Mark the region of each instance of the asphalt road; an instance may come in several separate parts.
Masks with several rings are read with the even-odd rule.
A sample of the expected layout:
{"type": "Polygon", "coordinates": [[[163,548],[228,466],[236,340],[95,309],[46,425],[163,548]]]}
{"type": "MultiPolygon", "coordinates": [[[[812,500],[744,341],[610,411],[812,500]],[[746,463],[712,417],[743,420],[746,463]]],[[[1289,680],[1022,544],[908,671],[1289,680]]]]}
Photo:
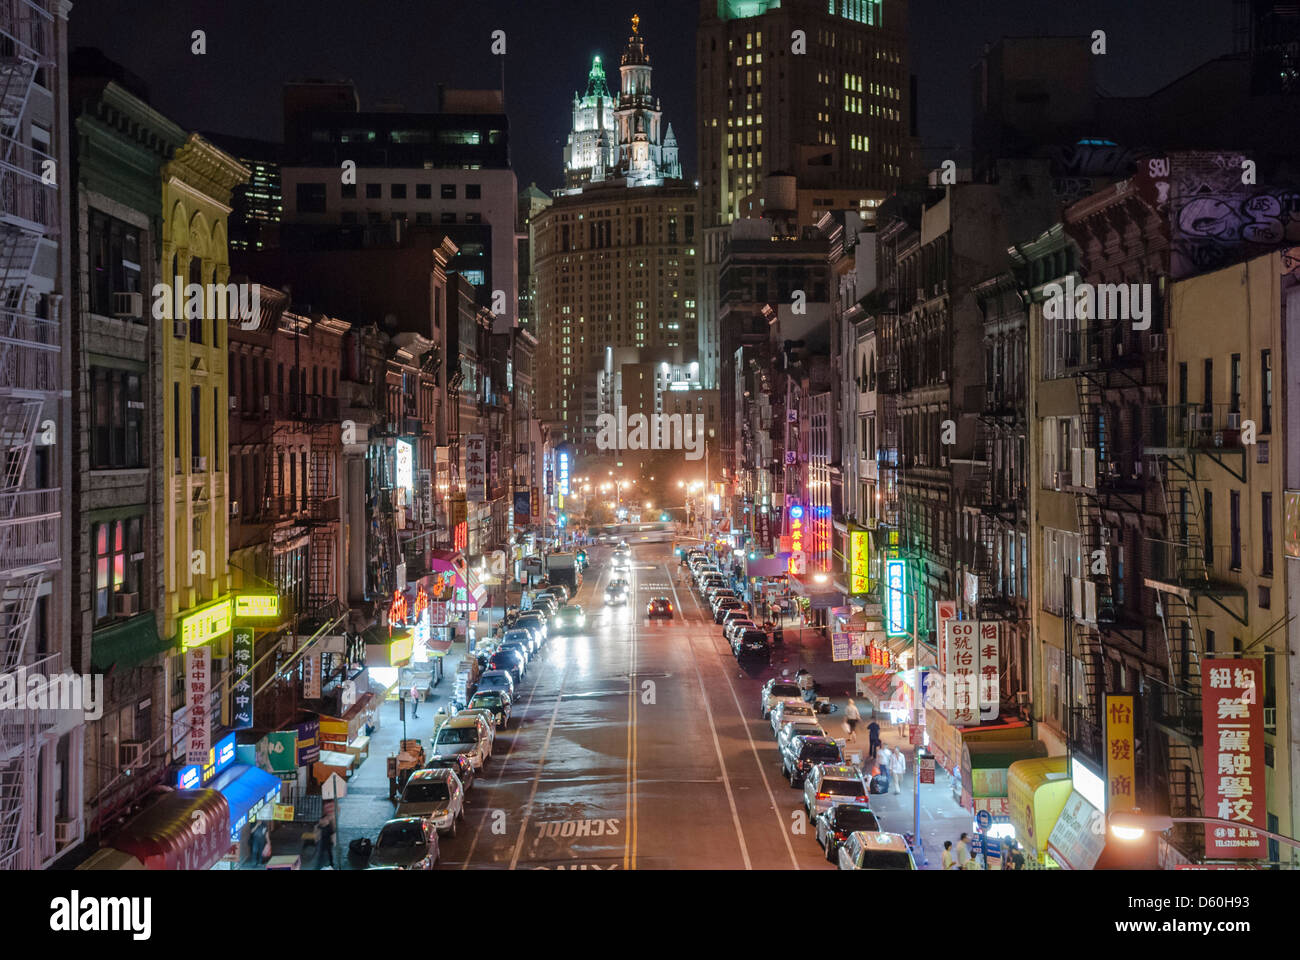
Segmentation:
{"type": "Polygon", "coordinates": [[[470,793],[465,820],[456,838],[443,839],[440,868],[582,869],[829,869],[802,808],[802,794],[782,778],[775,741],[757,706],[761,685],[783,665],[747,672],[739,666],[687,579],[680,580],[670,543],[632,543],[631,602],[625,607],[605,607],[602,597],[612,573],[609,547],[596,548],[577,600],[588,615],[584,632],[553,636],[529,667],[510,728],[498,734],[495,753],[470,793]],[[662,594],[673,599],[674,620],[648,622],[644,615],[647,600],[662,594]]]}

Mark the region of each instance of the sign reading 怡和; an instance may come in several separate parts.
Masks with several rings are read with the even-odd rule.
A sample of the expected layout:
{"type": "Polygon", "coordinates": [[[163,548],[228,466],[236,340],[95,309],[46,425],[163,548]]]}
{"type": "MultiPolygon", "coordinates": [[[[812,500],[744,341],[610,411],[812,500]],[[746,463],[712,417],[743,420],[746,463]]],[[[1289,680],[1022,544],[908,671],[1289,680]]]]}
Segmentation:
{"type": "Polygon", "coordinates": [[[945,676],[949,683],[947,694],[946,714],[948,719],[955,724],[970,724],[978,721],[979,715],[976,699],[976,679],[978,672],[977,624],[973,621],[947,621],[944,639],[946,670],[945,676]]]}
{"type": "Polygon", "coordinates": [[[1135,770],[1134,699],[1131,695],[1106,695],[1105,733],[1106,747],[1107,813],[1118,811],[1124,812],[1133,810],[1136,805],[1134,793],[1135,770]]]}
{"type": "MultiPolygon", "coordinates": [[[[1256,659],[1205,659],[1201,665],[1205,793],[1204,808],[1206,816],[1265,828],[1265,773],[1263,764],[1264,740],[1262,696],[1263,661],[1256,659]]],[[[1265,837],[1256,831],[1241,827],[1206,825],[1205,833],[1207,859],[1242,859],[1266,856],[1265,837]]]]}

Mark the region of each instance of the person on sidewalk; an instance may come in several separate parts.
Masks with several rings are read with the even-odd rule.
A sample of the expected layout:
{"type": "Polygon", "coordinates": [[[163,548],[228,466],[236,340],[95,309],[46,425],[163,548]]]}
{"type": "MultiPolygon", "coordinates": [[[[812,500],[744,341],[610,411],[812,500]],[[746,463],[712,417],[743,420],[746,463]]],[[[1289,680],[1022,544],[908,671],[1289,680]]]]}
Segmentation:
{"type": "Polygon", "coordinates": [[[869,743],[869,757],[874,760],[881,745],[880,732],[880,727],[877,721],[873,718],[872,722],[868,725],[869,743]]]}
{"type": "Polygon", "coordinates": [[[960,836],[956,848],[956,857],[958,869],[967,869],[967,864],[972,858],[969,845],[968,833],[964,832],[960,836]]]}
{"type": "MultiPolygon", "coordinates": [[[[330,867],[334,868],[334,835],[335,831],[332,811],[326,813],[319,822],[317,827],[319,848],[328,861],[330,867]]],[[[318,864],[321,859],[318,855],[318,864]]]]}
{"type": "Polygon", "coordinates": [[[418,718],[418,705],[420,701],[420,692],[417,684],[413,683],[410,689],[410,698],[412,706],[412,718],[418,718]]]}
{"type": "Polygon", "coordinates": [[[958,869],[952,851],[953,844],[951,840],[945,840],[943,846],[943,851],[941,865],[941,869],[946,870],[958,869]]]}
{"type": "Polygon", "coordinates": [[[901,749],[894,749],[892,753],[889,766],[893,788],[893,793],[897,794],[901,794],[902,782],[907,766],[906,758],[901,749]]]}
{"type": "Polygon", "coordinates": [[[847,733],[847,740],[856,743],[856,730],[861,718],[860,713],[853,699],[849,697],[845,710],[845,725],[847,733]]]}

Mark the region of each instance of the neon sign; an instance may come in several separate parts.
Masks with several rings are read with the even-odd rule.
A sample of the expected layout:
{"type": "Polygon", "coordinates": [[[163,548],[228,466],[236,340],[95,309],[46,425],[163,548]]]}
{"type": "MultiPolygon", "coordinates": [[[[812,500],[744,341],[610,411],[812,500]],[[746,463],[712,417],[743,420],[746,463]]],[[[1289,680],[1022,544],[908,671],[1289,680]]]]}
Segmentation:
{"type": "Polygon", "coordinates": [[[788,562],[788,572],[794,574],[799,574],[803,572],[804,526],[803,527],[804,507],[797,503],[791,505],[788,511],[790,526],[790,537],[791,555],[788,562]]]}
{"type": "Polygon", "coordinates": [[[278,595],[240,595],[235,598],[235,617],[240,618],[260,618],[277,617],[280,611],[278,595]]]}
{"type": "Polygon", "coordinates": [[[569,471],[569,455],[567,451],[562,451],[557,455],[558,467],[558,491],[561,496],[566,496],[570,494],[569,471]]]}
{"type": "Polygon", "coordinates": [[[886,633],[891,636],[906,635],[906,566],[902,559],[894,558],[886,561],[885,569],[887,590],[886,611],[886,633]]]}
{"type": "Polygon", "coordinates": [[[228,597],[200,609],[179,620],[179,631],[182,650],[202,645],[229,631],[232,626],[232,617],[233,607],[232,598],[228,597]]]}
{"type": "Polygon", "coordinates": [[[395,590],[389,612],[389,617],[390,637],[395,626],[404,625],[407,618],[408,610],[408,604],[404,594],[395,590]]]}

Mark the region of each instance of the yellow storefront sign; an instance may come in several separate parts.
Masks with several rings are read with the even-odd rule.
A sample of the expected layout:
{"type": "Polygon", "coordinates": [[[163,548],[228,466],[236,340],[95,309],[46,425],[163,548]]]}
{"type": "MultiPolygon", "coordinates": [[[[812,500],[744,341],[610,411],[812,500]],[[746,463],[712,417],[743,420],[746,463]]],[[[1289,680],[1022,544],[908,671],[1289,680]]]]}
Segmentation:
{"type": "Polygon", "coordinates": [[[1068,759],[1064,756],[1015,761],[1007,770],[1007,794],[1010,820],[1016,831],[1016,836],[1030,854],[1042,862],[1050,835],[1072,791],[1072,781],[1068,774],[1068,759]]]}
{"type": "Polygon", "coordinates": [[[231,630],[232,622],[233,603],[230,596],[198,609],[179,618],[179,633],[182,650],[205,644],[231,630]]]}
{"type": "Polygon", "coordinates": [[[867,531],[851,531],[850,536],[850,593],[855,595],[869,592],[871,588],[869,576],[871,550],[870,546],[871,538],[867,531]]]}
{"type": "Polygon", "coordinates": [[[1118,811],[1132,811],[1135,806],[1135,743],[1133,714],[1134,698],[1128,695],[1106,695],[1106,738],[1107,813],[1118,811]]]}
{"type": "Polygon", "coordinates": [[[279,616],[280,610],[279,595],[240,595],[235,598],[235,617],[240,618],[266,618],[279,616]]]}

